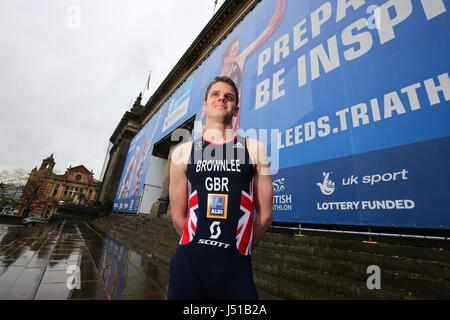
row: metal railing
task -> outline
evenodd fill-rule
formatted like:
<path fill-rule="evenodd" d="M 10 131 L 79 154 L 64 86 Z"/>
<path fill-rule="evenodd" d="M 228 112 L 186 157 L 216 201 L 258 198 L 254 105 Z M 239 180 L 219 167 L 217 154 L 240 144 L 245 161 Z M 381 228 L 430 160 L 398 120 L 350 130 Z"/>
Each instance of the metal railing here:
<path fill-rule="evenodd" d="M 300 223 L 298 227 L 280 226 L 271 226 L 271 228 L 280 229 L 297 230 L 299 235 L 302 235 L 301 231 L 320 232 L 328 233 L 347 234 L 365 236 L 389 237 L 408 238 L 418 239 L 435 240 L 442 240 L 446 241 L 450 240 L 450 237 L 441 236 L 423 235 L 418 235 L 397 233 L 377 232 L 372 232 L 368 226 L 368 231 L 361 231 L 341 230 L 321 228 L 308 228 L 302 227 Z"/>

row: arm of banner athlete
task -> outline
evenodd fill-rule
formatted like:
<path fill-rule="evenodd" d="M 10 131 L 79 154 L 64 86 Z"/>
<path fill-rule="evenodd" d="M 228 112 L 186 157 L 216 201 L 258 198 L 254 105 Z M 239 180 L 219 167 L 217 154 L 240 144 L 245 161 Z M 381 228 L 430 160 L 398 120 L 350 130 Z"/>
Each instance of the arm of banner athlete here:
<path fill-rule="evenodd" d="M 254 183 L 254 202 L 257 215 L 254 217 L 252 248 L 256 247 L 265 233 L 272 223 L 273 213 L 273 189 L 272 180 L 270 174 L 270 165 L 267 150 L 264 144 L 256 140 L 249 139 L 249 148 L 253 163 L 256 163 Z"/>
<path fill-rule="evenodd" d="M 181 238 L 182 236 L 188 203 L 187 186 L 187 164 L 190 153 L 192 142 L 187 142 L 175 148 L 172 154 L 170 166 L 170 174 L 169 193 L 173 226 Z"/>
<path fill-rule="evenodd" d="M 286 0 L 279 0 L 273 16 L 268 26 L 260 35 L 255 41 L 245 48 L 239 56 L 238 61 L 239 59 L 242 67 L 245 62 L 247 58 L 260 48 L 277 28 L 281 22 L 286 6 Z"/>

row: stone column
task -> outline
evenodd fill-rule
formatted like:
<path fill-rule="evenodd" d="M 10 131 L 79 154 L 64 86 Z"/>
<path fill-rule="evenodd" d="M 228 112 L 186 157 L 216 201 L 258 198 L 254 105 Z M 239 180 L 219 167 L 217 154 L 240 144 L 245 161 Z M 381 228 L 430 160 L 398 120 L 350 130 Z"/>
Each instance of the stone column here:
<path fill-rule="evenodd" d="M 160 216 L 166 214 L 170 215 L 170 212 L 168 212 L 169 200 L 169 194 L 170 172 L 170 168 L 172 153 L 174 148 L 177 144 L 172 144 L 169 150 L 169 154 L 165 170 L 164 178 L 161 191 L 160 196 L 157 201 L 153 203 L 150 214 L 153 215 Z"/>

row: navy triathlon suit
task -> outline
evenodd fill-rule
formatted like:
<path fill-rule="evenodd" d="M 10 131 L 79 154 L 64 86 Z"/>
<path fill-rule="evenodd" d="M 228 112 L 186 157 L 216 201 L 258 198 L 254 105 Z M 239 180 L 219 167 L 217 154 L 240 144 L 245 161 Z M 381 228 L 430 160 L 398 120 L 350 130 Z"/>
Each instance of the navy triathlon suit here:
<path fill-rule="evenodd" d="M 254 167 L 250 160 L 245 138 L 237 136 L 231 141 L 224 144 L 214 144 L 202 138 L 193 142 L 190 157 L 190 161 L 187 165 L 188 191 L 188 209 L 181 240 L 171 260 L 169 280 L 168 299 L 258 299 L 253 279 L 250 254 L 252 241 L 254 210 L 253 189 Z"/>

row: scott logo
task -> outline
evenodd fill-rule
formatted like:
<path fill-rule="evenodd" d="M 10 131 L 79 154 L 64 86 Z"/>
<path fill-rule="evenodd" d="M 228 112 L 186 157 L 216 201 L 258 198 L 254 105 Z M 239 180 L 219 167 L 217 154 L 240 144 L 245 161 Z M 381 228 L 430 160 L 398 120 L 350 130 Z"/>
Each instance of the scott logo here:
<path fill-rule="evenodd" d="M 210 228 L 211 235 L 210 238 L 213 239 L 217 239 L 220 235 L 221 234 L 220 223 L 219 221 L 215 221 L 211 223 Z"/>
<path fill-rule="evenodd" d="M 333 181 L 329 180 L 329 176 L 330 172 L 323 172 L 324 179 L 322 183 L 316 183 L 316 184 L 320 189 L 321 192 L 325 195 L 331 195 L 335 190 L 335 184 Z"/>
<path fill-rule="evenodd" d="M 221 248 L 227 248 L 231 245 L 229 244 L 213 240 L 209 240 L 212 239 L 218 239 L 221 233 L 220 225 L 221 221 L 213 221 L 210 226 L 210 230 L 211 234 L 210 239 L 199 239 L 198 242 L 200 244 L 215 246 Z"/>

